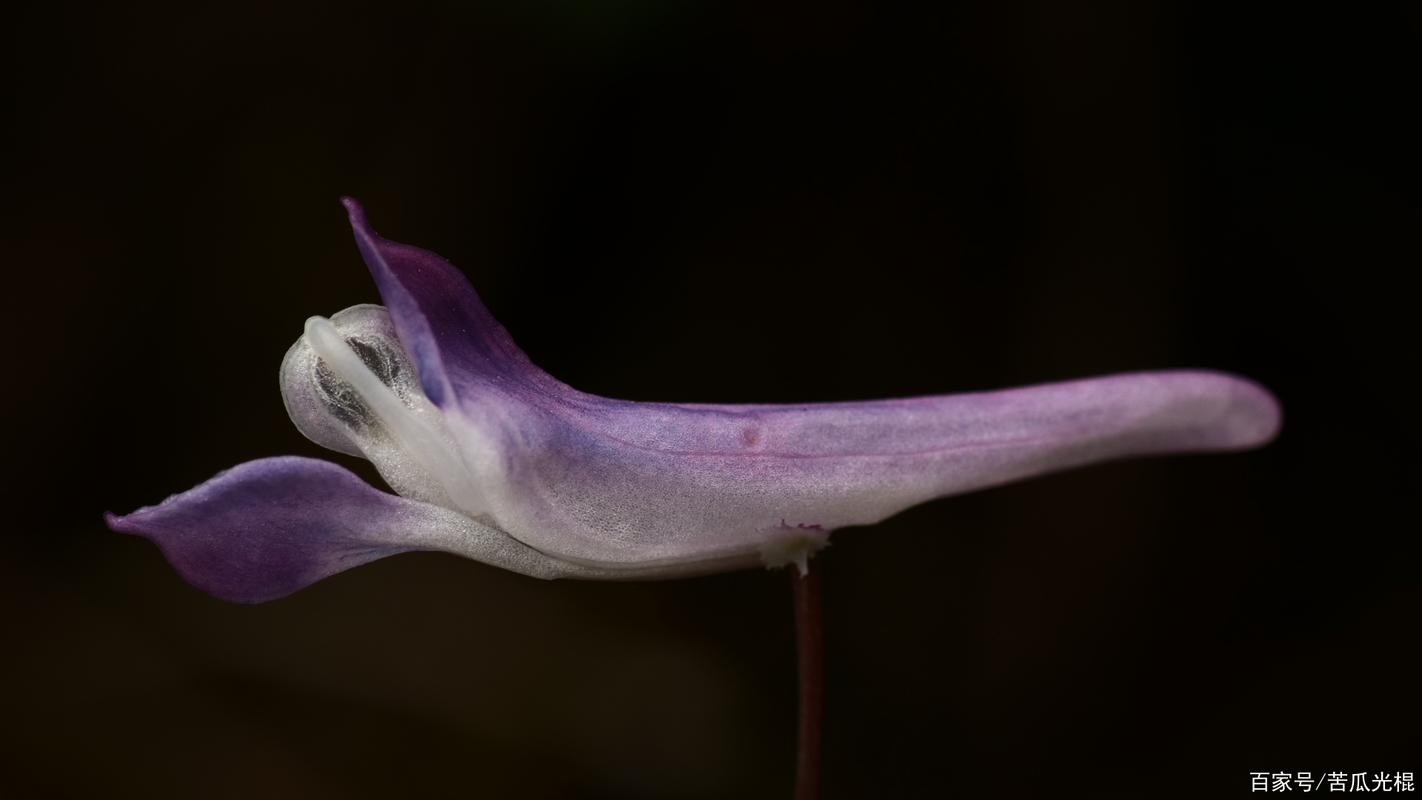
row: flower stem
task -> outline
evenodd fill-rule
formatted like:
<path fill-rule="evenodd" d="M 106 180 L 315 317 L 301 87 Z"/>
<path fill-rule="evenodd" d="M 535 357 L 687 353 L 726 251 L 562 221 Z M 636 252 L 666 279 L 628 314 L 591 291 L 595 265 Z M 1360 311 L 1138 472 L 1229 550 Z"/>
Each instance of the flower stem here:
<path fill-rule="evenodd" d="M 795 800 L 814 800 L 820 796 L 821 734 L 823 711 L 823 637 L 820 569 L 810 568 L 803 573 L 795 569 L 788 570 L 793 586 L 798 662 L 799 692 L 799 716 Z"/>

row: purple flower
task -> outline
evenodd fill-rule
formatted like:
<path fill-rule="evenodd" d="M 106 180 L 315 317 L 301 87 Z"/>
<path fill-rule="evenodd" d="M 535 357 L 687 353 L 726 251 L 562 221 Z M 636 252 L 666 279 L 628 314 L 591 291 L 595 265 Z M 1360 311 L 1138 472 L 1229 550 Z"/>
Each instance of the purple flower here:
<path fill-rule="evenodd" d="M 1243 449 L 1266 443 L 1279 428 L 1279 406 L 1267 391 L 1246 379 L 1204 370 L 1138 373 L 983 393 L 860 402 L 793 405 L 705 405 L 612 400 L 576 391 L 533 365 L 489 312 L 459 270 L 432 253 L 381 238 L 370 229 L 358 204 L 345 200 L 358 245 L 386 306 L 358 305 L 328 318 L 312 317 L 282 363 L 281 386 L 288 413 L 303 434 L 325 447 L 369 459 L 396 494 L 379 491 L 336 464 L 292 455 L 246 462 L 158 505 L 106 519 L 112 529 L 151 538 L 188 582 L 221 598 L 249 603 L 275 599 L 353 566 L 409 550 L 443 550 L 539 578 L 661 578 L 764 565 L 800 564 L 837 528 L 871 524 L 927 500 L 1099 461 L 1154 453 Z"/>

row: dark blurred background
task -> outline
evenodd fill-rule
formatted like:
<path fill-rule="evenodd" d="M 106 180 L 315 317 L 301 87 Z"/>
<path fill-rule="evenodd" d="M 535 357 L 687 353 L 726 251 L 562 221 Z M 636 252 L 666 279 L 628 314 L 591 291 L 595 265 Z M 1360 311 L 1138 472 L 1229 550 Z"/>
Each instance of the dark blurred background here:
<path fill-rule="evenodd" d="M 12 118 L 4 170 L 10 378 L 6 395 L 9 513 L 0 566 L 0 794 L 9 797 L 788 797 L 794 765 L 794 656 L 787 576 L 763 571 L 649 584 L 542 583 L 445 555 L 410 554 L 364 567 L 267 606 L 229 606 L 184 585 L 149 543 L 107 532 L 99 514 L 153 503 L 240 461 L 283 453 L 323 455 L 288 423 L 276 385 L 277 366 L 307 317 L 376 299 L 336 198 L 358 196 L 381 232 L 452 258 L 539 365 L 584 391 L 636 399 L 743 402 L 835 400 L 978 390 L 1136 369 L 1201 366 L 1239 371 L 1273 388 L 1287 411 L 1283 437 L 1263 451 L 1117 463 L 928 504 L 871 529 L 841 531 L 824 557 L 828 664 L 825 792 L 831 797 L 1220 796 L 1247 795 L 1251 771 L 1422 771 L 1416 736 L 1421 598 L 1417 536 L 1416 294 L 1405 288 L 1419 264 L 1419 5 L 1280 6 L 981 2 L 928 11 L 882 4 L 547 0 L 403 3 L 33 4 L 8 12 Z"/>

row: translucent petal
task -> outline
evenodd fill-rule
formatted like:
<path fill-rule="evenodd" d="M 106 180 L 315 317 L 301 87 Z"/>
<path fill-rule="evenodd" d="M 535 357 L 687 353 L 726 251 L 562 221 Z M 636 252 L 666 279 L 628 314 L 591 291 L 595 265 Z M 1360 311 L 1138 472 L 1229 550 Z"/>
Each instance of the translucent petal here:
<path fill-rule="evenodd" d="M 823 543 L 817 533 L 876 521 L 926 500 L 1103 460 L 1156 453 L 1239 449 L 1267 442 L 1279 427 L 1279 407 L 1266 390 L 1243 378 L 1206 371 L 1139 373 L 988 393 L 854 403 L 777 406 L 642 403 L 594 397 L 565 386 L 531 364 L 456 268 L 432 253 L 383 239 L 370 229 L 358 204 L 346 200 L 358 243 L 389 309 L 400 341 L 412 354 L 424 388 L 438 394 L 453 437 L 463 445 L 473 440 L 495 455 L 500 469 L 482 474 L 490 519 L 515 538 L 561 559 L 589 565 L 670 565 L 762 551 L 768 560 L 785 561 L 787 539 L 809 548 Z"/>
<path fill-rule="evenodd" d="M 477 514 L 483 510 L 474 483 L 466 473 L 457 446 L 447 430 L 445 417 L 425 399 L 417 376 L 395 335 L 386 309 L 375 305 L 359 305 L 339 312 L 329 320 L 308 323 L 308 330 L 289 350 L 281 366 L 280 380 L 284 402 L 293 422 L 304 435 L 323 446 L 369 459 L 398 494 Z M 324 360 L 313 346 L 314 331 L 328 331 Z"/>
<path fill-rule="evenodd" d="M 156 543 L 178 572 L 191 584 L 220 598 L 238 602 L 260 602 L 281 597 L 334 574 L 386 556 L 414 550 L 445 551 L 525 575 L 541 578 L 631 579 L 668 576 L 666 572 L 640 569 L 598 570 L 553 559 L 468 516 L 436 505 L 403 498 L 375 489 L 344 468 L 325 461 L 289 456 L 256 460 L 239 465 L 186 492 L 124 516 L 106 514 L 107 524 L 116 531 L 144 536 Z M 712 562 L 684 565 L 677 575 L 749 566 L 744 562 Z"/>
<path fill-rule="evenodd" d="M 1247 379 L 1208 370 L 1138 373 L 992 392 L 854 403 L 725 406 L 618 401 L 577 392 L 531 364 L 457 269 L 432 253 L 383 239 L 371 231 L 359 206 L 347 200 L 357 244 L 388 307 L 356 306 L 325 320 L 313 317 L 281 366 L 285 406 L 301 432 L 324 446 L 369 458 L 400 497 L 379 492 L 336 465 L 292 456 L 248 462 L 162 504 L 108 520 L 112 528 L 154 539 L 186 578 L 220 597 L 251 601 L 274 598 L 356 564 L 410 549 L 445 550 L 529 575 L 609 579 L 669 577 L 765 564 L 801 563 L 839 527 L 868 524 L 930 499 L 1105 460 L 1149 454 L 1243 449 L 1266 443 L 1279 430 L 1279 405 L 1267 391 Z"/>

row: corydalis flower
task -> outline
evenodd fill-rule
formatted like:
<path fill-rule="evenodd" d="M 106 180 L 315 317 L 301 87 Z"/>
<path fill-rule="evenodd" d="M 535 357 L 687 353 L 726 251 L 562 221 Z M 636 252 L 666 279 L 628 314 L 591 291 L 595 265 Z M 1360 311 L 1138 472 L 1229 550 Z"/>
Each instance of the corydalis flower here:
<path fill-rule="evenodd" d="M 358 246 L 386 306 L 358 305 L 328 318 L 312 317 L 280 368 L 286 410 L 303 434 L 325 447 L 369 459 L 397 495 L 380 491 L 334 463 L 289 455 L 244 463 L 183 494 L 125 516 L 106 516 L 111 528 L 153 539 L 187 581 L 226 600 L 254 602 L 277 598 L 345 569 L 411 549 L 447 551 L 538 578 L 657 578 L 804 561 L 837 528 L 874 523 L 917 503 L 1052 471 L 1136 454 L 1243 449 L 1269 441 L 1279 427 L 1279 407 L 1265 389 L 1221 372 L 1188 371 L 1129 374 L 985 393 L 862 402 L 791 405 L 672 404 L 613 400 L 576 391 L 531 364 L 457 269 L 433 253 L 383 239 L 370 229 L 358 204 L 345 200 Z"/>

